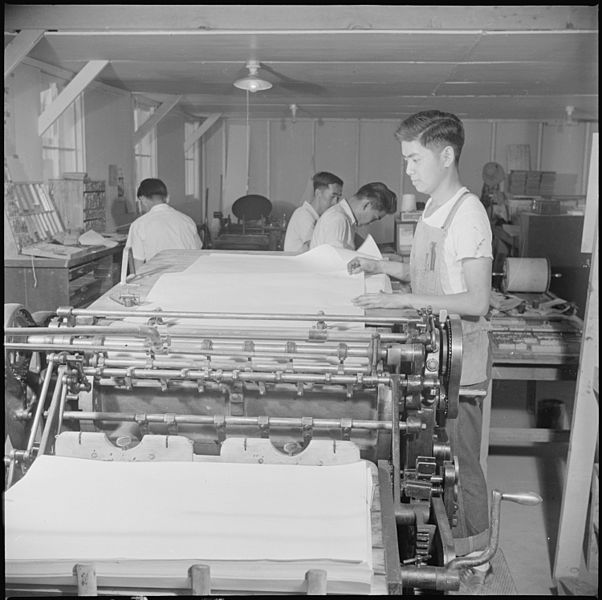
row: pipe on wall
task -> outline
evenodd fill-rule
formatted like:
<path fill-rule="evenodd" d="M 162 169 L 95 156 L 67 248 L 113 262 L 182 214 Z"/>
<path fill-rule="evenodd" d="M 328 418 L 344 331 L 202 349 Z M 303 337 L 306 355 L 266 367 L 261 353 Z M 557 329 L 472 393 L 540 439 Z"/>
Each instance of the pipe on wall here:
<path fill-rule="evenodd" d="M 490 147 L 489 162 L 495 162 L 495 152 L 497 137 L 497 122 L 492 120 L 491 125 L 491 132 Z"/>
<path fill-rule="evenodd" d="M 536 170 L 541 170 L 542 164 L 543 142 L 544 123 L 540 122 L 538 125 L 538 132 L 537 149 Z"/>

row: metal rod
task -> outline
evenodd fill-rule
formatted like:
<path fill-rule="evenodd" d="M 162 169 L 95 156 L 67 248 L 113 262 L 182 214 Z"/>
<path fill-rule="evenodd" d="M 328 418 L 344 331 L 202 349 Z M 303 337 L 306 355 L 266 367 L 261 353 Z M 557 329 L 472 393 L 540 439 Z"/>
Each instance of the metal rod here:
<path fill-rule="evenodd" d="M 69 307 L 62 307 L 57 310 L 57 315 L 62 317 L 69 316 L 111 316 L 132 317 L 193 318 L 221 319 L 278 320 L 311 321 L 331 321 L 387 323 L 407 323 L 411 322 L 420 323 L 423 319 L 404 317 L 381 317 L 315 314 L 262 313 L 210 312 L 164 311 L 147 311 L 101 310 L 76 309 Z"/>
<path fill-rule="evenodd" d="M 54 343 L 46 340 L 40 344 L 35 340 L 24 342 L 8 342 L 3 346 L 9 350 L 32 350 L 67 351 L 80 352 L 84 350 L 88 352 L 104 352 L 111 351 L 145 355 L 146 346 L 133 347 L 127 344 L 119 345 L 93 344 L 93 340 L 76 339 L 71 341 L 58 340 Z M 206 360 L 215 357 L 247 360 L 255 358 L 260 359 L 289 360 L 324 360 L 324 355 L 338 361 L 337 350 L 332 347 L 329 352 L 303 353 L 287 353 L 247 352 L 241 351 L 235 352 L 208 350 L 198 348 L 194 350 L 185 351 L 178 349 L 169 351 L 165 354 L 172 355 L 182 354 L 201 357 Z M 363 359 L 368 360 L 367 352 L 351 351 L 346 358 Z M 186 366 L 198 366 L 198 364 L 187 364 Z M 65 335 L 61 337 L 71 337 Z M 133 364 L 128 361 L 128 365 Z"/>
<path fill-rule="evenodd" d="M 156 379 L 208 379 L 212 378 L 220 382 L 243 381 L 258 381 L 272 383 L 288 383 L 307 382 L 337 384 L 353 384 L 371 386 L 375 386 L 379 384 L 389 384 L 391 379 L 389 375 L 375 375 L 365 376 L 361 373 L 357 375 L 340 375 L 328 373 L 322 375 L 306 373 L 299 374 L 282 371 L 271 373 L 258 373 L 254 372 L 216 369 L 198 370 L 190 370 L 185 376 L 181 373 L 168 370 L 148 369 L 116 369 L 106 368 L 98 369 L 93 367 L 84 369 L 85 375 L 103 375 L 107 377 L 133 377 Z"/>
<path fill-rule="evenodd" d="M 240 340 L 237 345 L 225 345 L 208 340 L 211 344 L 210 350 L 203 346 L 203 339 L 180 346 L 177 339 L 173 339 L 170 334 L 169 345 L 169 351 L 173 354 L 196 354 L 222 356 L 233 356 L 237 353 L 243 357 L 275 355 L 281 357 L 285 354 L 298 358 L 319 356 L 342 353 L 339 344 L 325 343 L 320 346 L 295 342 L 289 342 L 296 347 L 291 352 L 287 343 L 269 346 L 254 343 L 252 340 Z M 31 328 L 21 328 L 22 337 L 27 336 L 27 341 L 19 342 L 8 342 L 22 345 L 26 343 L 30 347 L 61 343 L 82 345 L 87 347 L 92 346 L 105 349 L 112 348 L 117 350 L 137 348 L 145 350 L 145 346 L 140 343 L 136 346 L 136 341 L 126 337 L 103 336 L 103 343 L 93 345 L 94 339 L 78 338 L 66 328 L 51 335 L 39 334 L 27 335 L 26 329 L 35 329 Z M 343 353 L 349 357 L 367 358 L 371 356 L 369 343 L 364 345 L 346 344 Z M 250 342 L 251 349 L 245 349 L 246 342 Z M 11 334 L 16 338 L 20 335 Z"/>
<path fill-rule="evenodd" d="M 401 595 L 403 587 L 400 565 L 399 547 L 397 529 L 395 521 L 394 502 L 393 491 L 391 485 L 391 481 L 386 461 L 378 460 L 378 480 L 380 492 L 382 537 L 383 541 L 385 564 L 385 570 L 387 586 L 387 593 L 393 595 Z"/>
<path fill-rule="evenodd" d="M 42 334 L 51 336 L 88 335 L 102 334 L 125 335 L 132 335 L 148 339 L 155 345 L 162 345 L 161 337 L 156 327 L 140 325 L 141 326 L 134 326 L 118 328 L 106 326 L 95 326 L 55 327 L 13 327 L 5 328 L 5 334 L 14 335 L 21 335 L 25 336 Z"/>
<path fill-rule="evenodd" d="M 176 325 L 168 329 L 170 337 L 177 339 L 191 338 L 196 339 L 202 337 L 224 339 L 231 339 L 276 340 L 280 341 L 284 339 L 299 340 L 307 342 L 312 342 L 308 337 L 308 329 L 281 329 L 274 331 L 259 328 L 249 329 L 241 329 L 197 327 L 193 325 L 187 325 L 184 330 L 182 325 Z M 338 342 L 343 342 L 347 343 L 368 341 L 377 335 L 382 341 L 403 343 L 409 341 L 409 335 L 405 333 L 396 334 L 385 332 L 375 332 L 364 330 L 354 330 L 340 331 L 329 329 L 325 330 L 327 337 L 325 341 L 319 340 L 319 343 Z M 162 326 L 158 325 L 160 331 Z"/>
<path fill-rule="evenodd" d="M 371 371 L 355 367 L 346 367 L 341 374 L 339 367 L 332 365 L 330 369 L 326 366 L 293 365 L 287 364 L 284 368 L 278 369 L 273 365 L 258 365 L 264 371 L 251 371 L 245 370 L 255 365 L 246 365 L 240 369 L 224 370 L 222 368 L 200 369 L 198 364 L 193 365 L 195 369 L 186 366 L 172 369 L 143 369 L 133 366 L 130 358 L 127 368 L 113 368 L 89 366 L 82 367 L 84 374 L 97 377 L 103 376 L 110 378 L 136 377 L 154 379 L 197 380 L 214 379 L 221 382 L 238 381 L 258 381 L 272 383 L 294 383 L 307 381 L 317 383 L 366 385 L 371 387 L 380 384 L 387 384 L 391 381 L 388 375 L 366 375 Z M 47 348 L 42 346 L 36 346 L 36 350 L 49 349 L 56 351 L 61 350 L 72 350 L 76 352 L 82 348 L 66 347 L 52 345 Z M 5 344 L 5 349 L 31 349 L 27 344 Z M 66 360 L 78 360 L 77 356 L 68 356 Z M 103 346 L 96 348 L 101 351 L 106 350 Z M 87 351 L 95 348 L 86 347 Z M 150 363 L 145 360 L 145 366 Z"/>
<path fill-rule="evenodd" d="M 258 330 L 238 330 L 234 331 L 220 330 L 189 330 L 183 331 L 175 329 L 166 329 L 165 334 L 169 336 L 173 343 L 179 340 L 186 340 L 190 338 L 196 340 L 200 338 L 211 339 L 243 341 L 271 340 L 303 342 L 316 345 L 316 347 L 331 343 L 359 344 L 369 342 L 376 336 L 383 342 L 391 342 L 404 343 L 410 341 L 408 334 L 383 334 L 352 332 L 339 332 L 327 331 L 324 339 L 316 340 L 308 339 L 308 330 L 280 330 L 276 332 L 262 332 Z M 9 328 L 6 332 L 11 331 L 16 334 L 36 333 L 41 334 L 48 333 L 53 335 L 80 334 L 85 334 L 84 328 L 98 327 L 86 333 L 102 333 L 99 326 L 83 326 L 77 325 L 70 327 L 65 326 L 58 328 L 36 328 L 32 327 L 24 328 Z M 104 326 L 108 329 L 105 333 L 113 336 L 128 332 L 128 328 L 123 327 L 119 328 Z M 161 324 L 151 326 L 160 334 L 162 328 Z M 25 329 L 34 331 L 23 331 Z"/>
<path fill-rule="evenodd" d="M 400 502 L 401 494 L 400 490 L 401 452 L 401 441 L 398 433 L 392 429 L 391 444 L 391 455 L 393 475 L 393 504 L 394 506 Z M 393 425 L 400 421 L 399 406 L 399 394 L 400 378 L 397 374 L 391 377 L 391 397 L 392 414 L 391 416 Z"/>
<path fill-rule="evenodd" d="M 103 367 L 115 368 L 124 367 L 130 367 L 143 368 L 152 365 L 153 368 L 162 369 L 199 369 L 199 364 L 181 362 L 161 361 L 150 359 L 150 361 L 143 358 L 137 359 L 127 358 L 119 359 L 105 358 Z M 352 366 L 348 366 L 336 364 L 328 365 L 299 365 L 294 363 L 286 364 L 286 372 L 307 372 L 324 373 L 328 372 L 338 374 L 357 373 L 361 372 L 366 374 L 370 373 L 368 364 L 362 367 L 358 365 Z M 240 366 L 248 372 L 272 372 L 276 370 L 281 370 L 284 365 L 271 363 L 266 364 L 258 363 L 255 361 Z M 219 364 L 207 360 L 207 366 L 218 368 Z"/>
<path fill-rule="evenodd" d="M 66 383 L 64 380 L 67 367 L 63 365 L 58 366 L 57 381 L 54 391 L 50 407 L 46 414 L 47 416 L 47 420 L 43 431 L 39 449 L 39 454 L 45 454 L 49 442 L 50 432 L 57 411 L 62 388 Z"/>
<path fill-rule="evenodd" d="M 458 571 L 454 571 L 441 567 L 426 565 L 419 566 L 401 566 L 401 575 L 404 587 L 411 588 L 417 588 L 444 591 L 449 591 L 458 590 L 460 586 L 460 576 Z"/>
<path fill-rule="evenodd" d="M 32 342 L 9 342 L 4 344 L 5 349 L 16 350 L 43 351 L 42 350 L 57 352 L 60 351 L 71 351 L 75 353 L 81 353 L 82 351 L 93 352 L 120 351 L 131 351 L 131 347 L 121 346 L 111 346 L 100 344 L 94 345 L 91 340 L 76 340 L 72 343 L 58 341 L 54 343 L 39 344 Z M 144 351 L 144 347 L 140 347 L 140 351 Z M 75 355 L 70 359 L 75 360 Z"/>
<path fill-rule="evenodd" d="M 289 345 L 285 339 L 279 343 L 257 343 L 250 340 L 240 339 L 234 342 L 227 342 L 220 340 L 212 342 L 211 352 L 222 352 L 241 351 L 241 347 L 243 352 L 259 354 L 276 352 L 280 354 L 286 351 L 299 356 L 304 352 L 315 354 L 327 354 L 341 351 L 341 343 L 335 343 L 329 342 L 317 344 L 305 341 L 300 341 L 294 342 L 294 350 L 289 350 Z M 369 355 L 368 349 L 368 345 L 364 342 L 360 344 L 344 344 L 344 350 L 347 355 L 361 356 L 365 357 Z M 171 339 L 171 345 L 172 349 L 176 345 L 178 340 Z M 249 344 L 253 345 L 250 350 L 244 347 Z M 199 346 L 197 342 L 193 346 Z"/>
<path fill-rule="evenodd" d="M 63 420 L 88 420 L 93 421 L 132 422 L 142 421 L 149 423 L 165 424 L 165 414 L 140 414 L 90 411 L 86 412 L 78 411 L 66 411 L 63 415 Z M 184 415 L 170 414 L 170 418 L 177 424 L 215 425 L 222 420 L 226 426 L 259 426 L 264 424 L 260 417 L 211 416 L 207 415 Z M 374 431 L 392 431 L 392 421 L 378 421 L 349 419 L 351 429 L 362 429 Z M 270 427 L 280 427 L 295 428 L 305 426 L 307 421 L 300 417 L 266 417 L 266 425 Z M 311 424 L 314 429 L 336 429 L 344 427 L 340 419 L 331 419 L 313 418 Z M 399 431 L 407 431 L 407 422 L 399 421 Z"/>
<path fill-rule="evenodd" d="M 41 419 L 45 401 L 47 395 L 55 364 L 54 356 L 50 356 L 49 362 L 42 388 L 38 401 L 35 414 L 26 449 L 26 453 L 29 457 L 32 451 L 35 438 Z"/>
<path fill-rule="evenodd" d="M 66 384 L 62 386 L 61 393 L 59 409 L 58 413 L 57 434 L 60 434 L 62 425 L 63 415 L 65 407 L 65 404 L 68 388 Z"/>
<path fill-rule="evenodd" d="M 339 359 L 337 349 L 333 348 L 325 349 L 321 352 L 317 351 L 313 353 L 308 352 L 264 351 L 250 351 L 238 350 L 234 351 L 222 350 L 212 350 L 206 351 L 201 348 L 197 348 L 195 352 L 191 351 L 184 353 L 189 355 L 194 354 L 204 357 L 218 358 L 223 357 L 234 359 L 243 359 L 247 360 L 255 358 L 262 359 L 297 360 L 312 360 L 330 358 L 337 361 L 346 359 Z M 357 351 L 352 350 L 347 352 L 347 358 L 363 359 L 366 360 L 369 358 L 367 350 Z M 184 354 L 183 352 L 173 351 L 172 354 Z"/>

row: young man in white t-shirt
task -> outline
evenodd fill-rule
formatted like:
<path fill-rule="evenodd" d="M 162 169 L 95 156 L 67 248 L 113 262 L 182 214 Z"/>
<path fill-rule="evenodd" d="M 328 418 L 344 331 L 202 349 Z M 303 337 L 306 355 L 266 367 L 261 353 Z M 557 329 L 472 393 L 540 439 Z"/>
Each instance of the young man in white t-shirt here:
<path fill-rule="evenodd" d="M 289 252 L 303 252 L 308 251 L 316 223 L 324 212 L 339 201 L 342 195 L 343 181 L 337 176 L 328 172 L 319 172 L 312 177 L 313 189 L 313 197 L 311 201 L 306 201 L 294 211 L 288 223 L 284 243 L 283 250 Z"/>
<path fill-rule="evenodd" d="M 354 299 L 355 304 L 364 308 L 424 308 L 430 305 L 434 312 L 444 309 L 462 317 L 463 349 L 461 385 L 485 384 L 490 376 L 488 324 L 484 317 L 489 310 L 492 270 L 492 236 L 488 216 L 479 198 L 461 184 L 458 166 L 459 158 L 464 142 L 463 124 L 455 115 L 430 109 L 413 115 L 404 121 L 396 134 L 400 141 L 407 172 L 416 190 L 430 196 L 416 230 L 409 264 L 391 261 L 353 259 L 348 266 L 350 272 L 386 273 L 410 284 L 410 293 L 390 293 L 366 294 Z M 478 399 L 460 396 L 458 419 L 448 419 L 447 427 L 453 454 L 458 456 L 459 472 L 458 525 L 452 529 L 458 556 L 476 553 L 487 545 L 489 529 L 487 487 L 479 461 L 481 428 L 481 409 Z M 488 564 L 468 574 L 479 583 L 491 569 Z"/>

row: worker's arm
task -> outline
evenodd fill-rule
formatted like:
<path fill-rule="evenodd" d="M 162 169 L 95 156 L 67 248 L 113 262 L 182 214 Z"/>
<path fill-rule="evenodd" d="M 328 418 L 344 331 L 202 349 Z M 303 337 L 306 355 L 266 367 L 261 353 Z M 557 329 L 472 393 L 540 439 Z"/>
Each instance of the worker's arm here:
<path fill-rule="evenodd" d="M 143 260 L 137 259 L 132 257 L 133 259 L 134 268 L 136 273 L 138 273 L 140 269 L 145 263 L 145 261 Z"/>
<path fill-rule="evenodd" d="M 362 271 L 368 274 L 375 274 L 382 273 L 406 282 L 410 281 L 410 273 L 409 264 L 396 261 L 392 261 L 372 259 L 368 259 L 357 257 L 349 262 L 347 266 L 348 271 L 351 275 Z"/>
<path fill-rule="evenodd" d="M 435 295 L 423 295 L 412 293 L 407 294 L 391 293 L 365 294 L 354 299 L 352 303 L 363 308 L 412 308 L 417 309 L 430 307 L 435 311 L 445 309 L 449 312 L 463 316 L 482 316 L 488 312 L 491 287 L 491 258 L 470 258 L 463 261 L 464 276 L 467 288 L 466 292 L 439 296 Z"/>

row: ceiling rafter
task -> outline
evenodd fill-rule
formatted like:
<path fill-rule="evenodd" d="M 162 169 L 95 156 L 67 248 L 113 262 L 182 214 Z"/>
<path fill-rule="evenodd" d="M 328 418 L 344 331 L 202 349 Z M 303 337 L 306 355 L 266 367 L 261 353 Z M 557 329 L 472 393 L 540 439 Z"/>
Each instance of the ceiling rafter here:
<path fill-rule="evenodd" d="M 45 131 L 53 124 L 68 107 L 85 89 L 108 63 L 108 60 L 94 60 L 87 63 L 67 85 L 55 99 L 38 118 L 38 133 L 41 137 Z"/>

